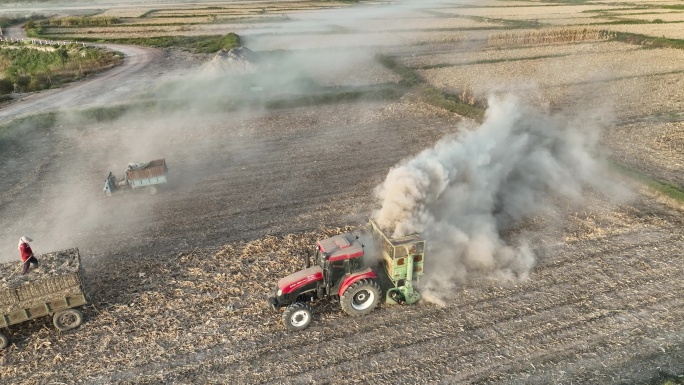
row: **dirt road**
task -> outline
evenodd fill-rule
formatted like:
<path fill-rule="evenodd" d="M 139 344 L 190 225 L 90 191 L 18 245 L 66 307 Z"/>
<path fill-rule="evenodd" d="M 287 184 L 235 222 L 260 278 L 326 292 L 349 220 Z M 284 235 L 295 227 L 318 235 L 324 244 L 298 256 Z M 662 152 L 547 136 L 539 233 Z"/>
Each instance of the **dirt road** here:
<path fill-rule="evenodd" d="M 147 47 L 115 44 L 101 44 L 97 45 L 124 54 L 124 60 L 122 64 L 113 69 L 99 74 L 93 75 L 82 81 L 68 84 L 61 88 L 48 90 L 24 96 L 22 99 L 0 109 L 0 122 L 6 122 L 16 118 L 39 112 L 45 112 L 64 109 L 83 108 L 91 106 L 113 104 L 125 102 L 132 89 L 140 89 L 154 82 L 154 78 L 147 73 L 141 77 L 142 70 L 160 60 L 162 56 L 159 50 Z M 17 39 L 27 39 L 26 34 L 21 25 L 9 27 L 5 31 L 5 36 Z"/>

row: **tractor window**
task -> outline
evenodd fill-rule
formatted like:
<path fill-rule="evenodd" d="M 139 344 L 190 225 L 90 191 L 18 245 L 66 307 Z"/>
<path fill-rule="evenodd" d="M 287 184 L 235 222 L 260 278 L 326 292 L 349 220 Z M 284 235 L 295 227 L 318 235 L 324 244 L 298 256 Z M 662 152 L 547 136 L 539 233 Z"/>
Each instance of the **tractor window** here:
<path fill-rule="evenodd" d="M 315 263 L 321 267 L 321 268 L 325 268 L 325 259 L 324 259 L 322 254 L 318 248 L 316 248 L 315 261 Z"/>
<path fill-rule="evenodd" d="M 344 277 L 346 273 L 344 267 L 344 261 L 334 261 L 330 263 L 330 281 L 334 287 L 341 282 L 342 277 Z"/>
<path fill-rule="evenodd" d="M 359 257 L 360 258 L 354 258 L 349 260 L 349 264 L 350 272 L 352 272 L 360 270 L 364 268 L 364 266 L 363 259 Z"/>

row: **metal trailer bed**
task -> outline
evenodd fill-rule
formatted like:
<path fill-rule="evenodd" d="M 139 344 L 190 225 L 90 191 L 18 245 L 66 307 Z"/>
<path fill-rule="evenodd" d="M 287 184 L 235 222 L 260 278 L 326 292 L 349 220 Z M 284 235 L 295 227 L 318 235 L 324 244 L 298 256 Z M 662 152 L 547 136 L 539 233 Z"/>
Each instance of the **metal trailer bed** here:
<path fill-rule="evenodd" d="M 129 164 L 125 172 L 123 179 L 118 179 L 111 171 L 105 180 L 105 184 L 103 190 L 106 195 L 110 196 L 117 191 L 123 188 L 129 188 L 133 190 L 144 188 L 151 194 L 156 194 L 158 185 L 167 184 L 168 168 L 164 158 L 146 162 Z"/>
<path fill-rule="evenodd" d="M 154 185 L 167 183 L 167 178 L 168 170 L 165 159 L 157 159 L 149 162 L 144 168 L 138 169 L 134 169 L 130 167 L 126 170 L 126 179 L 131 187 L 135 189 L 136 188 L 145 187 Z"/>
<path fill-rule="evenodd" d="M 80 256 L 78 248 L 71 249 L 35 256 L 39 260 L 40 266 L 36 269 L 31 270 L 25 275 L 17 275 L 17 262 L 0 264 L 0 271 L 3 275 L 0 287 L 0 328 L 4 328 L 48 315 L 53 316 L 53 323 L 57 329 L 64 331 L 76 328 L 82 323 L 83 315 L 75 308 L 87 304 L 88 300 L 83 283 L 80 262 Z M 4 333 L 0 332 L 0 349 L 5 348 L 9 343 L 9 339 Z"/>

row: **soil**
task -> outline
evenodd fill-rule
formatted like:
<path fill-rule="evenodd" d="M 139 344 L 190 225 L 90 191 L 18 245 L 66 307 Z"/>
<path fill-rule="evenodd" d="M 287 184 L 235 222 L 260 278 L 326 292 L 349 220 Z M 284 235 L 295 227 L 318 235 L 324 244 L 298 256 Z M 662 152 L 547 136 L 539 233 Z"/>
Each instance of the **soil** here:
<path fill-rule="evenodd" d="M 392 166 L 434 144 L 439 138 L 463 130 L 461 117 L 418 102 L 410 93 L 397 101 L 349 102 L 289 108 L 220 111 L 202 108 L 200 95 L 184 109 L 137 112 L 112 122 L 97 123 L 70 112 L 74 106 L 129 100 L 142 89 L 150 93 L 165 78 L 186 76 L 212 57 L 144 48 L 136 65 L 123 64 L 117 76 L 108 75 L 0 108 L 2 120 L 55 108 L 66 110 L 53 128 L 20 127 L 0 137 L 0 258 L 6 262 L 19 257 L 15 246 L 21 234 L 31 236 L 36 254 L 78 246 L 91 304 L 85 307 L 85 323 L 75 331 L 57 332 L 46 317 L 5 330 L 13 344 L 0 353 L 0 380 L 9 383 L 120 383 L 124 384 L 323 383 L 644 383 L 684 373 L 684 291 L 679 284 L 684 262 L 684 211 L 637 185 L 633 199 L 619 204 L 589 192 L 582 206 L 561 205 L 555 223 L 526 223 L 520 231 L 539 231 L 533 246 L 538 262 L 528 278 L 521 281 L 482 280 L 455 287 L 440 301 L 422 301 L 414 306 L 384 306 L 363 318 L 348 317 L 333 303 L 318 304 L 312 327 L 298 333 L 286 332 L 279 315 L 264 303 L 279 278 L 301 268 L 303 252 L 319 238 L 352 230 L 365 223 L 376 206 L 372 191 Z M 163 158 L 168 162 L 170 183 L 154 195 L 128 190 L 107 198 L 101 190 L 109 170 L 120 176 L 128 163 Z M 650 147 L 648 160 L 634 164 L 655 175 L 670 175 L 672 183 L 681 183 L 656 146 Z M 625 141 L 644 142 L 646 123 L 630 125 Z M 420 52 L 452 52 L 452 43 L 419 47 Z M 611 152 L 623 150 L 616 135 L 605 142 Z M 403 47 L 395 52 L 410 55 L 414 47 Z M 639 152 L 638 146 L 624 146 L 625 151 Z M 541 233 L 540 226 L 556 230 Z"/>

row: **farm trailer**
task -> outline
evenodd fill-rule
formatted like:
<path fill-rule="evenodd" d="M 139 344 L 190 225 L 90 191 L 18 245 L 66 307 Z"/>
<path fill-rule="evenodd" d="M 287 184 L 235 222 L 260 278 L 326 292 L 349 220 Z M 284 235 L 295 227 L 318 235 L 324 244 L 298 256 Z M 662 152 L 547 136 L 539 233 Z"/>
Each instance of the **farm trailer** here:
<path fill-rule="evenodd" d="M 381 301 L 387 304 L 412 304 L 420 301 L 420 295 L 415 289 L 422 274 L 426 245 L 424 240 L 417 234 L 395 239 L 388 238 L 374 222 L 370 221 L 368 229 L 372 238 L 373 247 L 369 251 L 369 258 L 364 258 L 366 252 L 365 247 L 354 234 L 348 233 L 317 241 L 314 266 L 310 266 L 310 256 L 306 255 L 305 268 L 279 280 L 273 294 L 268 300 L 273 309 L 286 308 L 282 316 L 285 327 L 290 330 L 301 330 L 309 326 L 313 316 L 313 310 L 311 303 L 320 300 L 339 300 L 343 311 L 352 316 L 360 316 L 372 312 Z M 370 267 L 366 260 L 380 260 Z"/>
<path fill-rule="evenodd" d="M 168 168 L 164 159 L 157 159 L 148 162 L 138 163 L 132 163 L 127 166 L 123 179 L 118 179 L 111 171 L 106 179 L 103 190 L 106 195 L 110 196 L 116 192 L 125 189 L 129 189 L 133 190 L 140 189 L 145 189 L 152 195 L 156 194 L 158 186 L 167 183 Z"/>
<path fill-rule="evenodd" d="M 30 320 L 49 315 L 53 316 L 53 324 L 59 330 L 64 331 L 76 328 L 82 323 L 83 317 L 82 313 L 75 308 L 89 303 L 83 284 L 79 250 L 75 248 L 36 256 L 40 264 L 38 268 L 33 268 L 24 275 L 17 274 L 21 266 L 14 262 L 0 264 L 0 322 L 0 328 L 7 328 Z M 0 349 L 4 349 L 9 343 L 9 339 L 5 333 L 0 332 Z"/>

